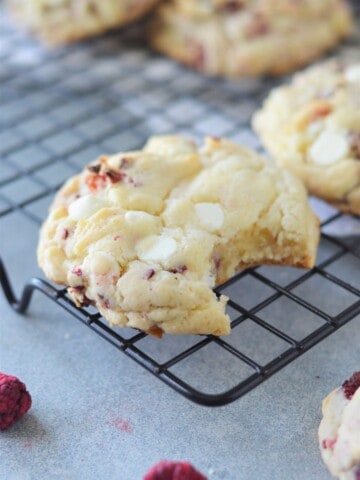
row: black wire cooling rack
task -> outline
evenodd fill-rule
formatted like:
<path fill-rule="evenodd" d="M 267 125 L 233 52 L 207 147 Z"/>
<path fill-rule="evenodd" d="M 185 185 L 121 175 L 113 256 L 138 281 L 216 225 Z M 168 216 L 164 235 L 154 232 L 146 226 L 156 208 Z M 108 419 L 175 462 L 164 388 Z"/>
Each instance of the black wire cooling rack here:
<path fill-rule="evenodd" d="M 115 33 L 63 49 L 47 51 L 15 29 L 1 15 L 0 20 L 0 140 L 1 169 L 0 188 L 0 227 L 14 213 L 38 226 L 43 220 L 54 193 L 64 180 L 101 153 L 140 148 L 149 135 L 173 132 L 198 137 L 207 134 L 225 136 L 256 149 L 260 147 L 249 126 L 250 116 L 276 81 L 268 79 L 259 79 L 232 81 L 217 79 L 207 79 L 150 52 L 144 44 L 141 28 Z M 360 282 L 359 278 L 360 254 L 358 236 L 336 236 L 346 221 L 360 227 L 359 221 L 346 216 L 318 201 L 313 202 L 321 214 L 323 231 L 316 268 L 311 271 L 274 267 L 261 267 L 240 273 L 216 290 L 230 297 L 228 311 L 232 320 L 232 334 L 223 338 L 191 336 L 172 337 L 166 335 L 161 341 L 134 330 L 111 328 L 93 308 L 76 308 L 64 289 L 57 288 L 43 279 L 33 278 L 27 283 L 19 300 L 15 295 L 4 266 L 0 261 L 0 279 L 7 301 L 19 313 L 25 312 L 35 291 L 47 296 L 55 305 L 64 309 L 168 385 L 192 401 L 209 406 L 224 405 L 242 396 L 298 357 L 360 313 Z M 358 42 L 356 38 L 340 49 L 339 55 L 357 47 Z M 36 246 L 27 246 L 24 238 L 24 255 L 32 254 Z M 11 266 L 21 258 L 21 251 L 16 258 L 5 258 L 7 265 Z"/>

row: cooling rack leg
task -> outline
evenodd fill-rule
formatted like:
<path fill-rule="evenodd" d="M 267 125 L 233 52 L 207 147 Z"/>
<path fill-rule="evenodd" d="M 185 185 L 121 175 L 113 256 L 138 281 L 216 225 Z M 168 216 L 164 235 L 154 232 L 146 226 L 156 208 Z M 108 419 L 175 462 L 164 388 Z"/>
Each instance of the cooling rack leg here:
<path fill-rule="evenodd" d="M 57 290 L 49 284 L 43 280 L 38 278 L 32 278 L 25 286 L 22 292 L 20 299 L 17 299 L 12 288 L 7 271 L 1 258 L 0 259 L 0 282 L 6 298 L 9 304 L 16 312 L 21 314 L 25 313 L 30 303 L 33 294 L 36 289 L 40 291 L 49 297 L 57 298 L 58 294 Z"/>

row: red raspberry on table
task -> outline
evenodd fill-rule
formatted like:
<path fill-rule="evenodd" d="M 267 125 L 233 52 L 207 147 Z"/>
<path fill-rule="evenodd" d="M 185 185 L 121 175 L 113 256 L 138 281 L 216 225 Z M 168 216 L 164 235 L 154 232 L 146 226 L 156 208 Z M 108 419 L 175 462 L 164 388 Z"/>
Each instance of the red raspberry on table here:
<path fill-rule="evenodd" d="M 180 462 L 162 461 L 157 464 L 153 466 L 145 476 L 143 480 L 207 480 L 207 478 L 194 468 L 190 463 L 186 462 Z"/>
<path fill-rule="evenodd" d="M 0 372 L 0 430 L 5 430 L 18 420 L 30 409 L 32 401 L 29 393 L 26 388 L 25 384 L 20 381 L 17 377 L 5 374 Z"/>

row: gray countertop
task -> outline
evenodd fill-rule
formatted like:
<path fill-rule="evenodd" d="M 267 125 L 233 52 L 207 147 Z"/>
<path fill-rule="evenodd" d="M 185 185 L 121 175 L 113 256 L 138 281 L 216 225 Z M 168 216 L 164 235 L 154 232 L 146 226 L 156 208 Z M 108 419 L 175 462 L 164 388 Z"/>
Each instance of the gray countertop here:
<path fill-rule="evenodd" d="M 356 318 L 295 362 L 239 400 L 225 407 L 211 408 L 195 405 L 177 394 L 71 317 L 61 314 L 42 298 L 37 296 L 26 318 L 12 313 L 2 299 L 0 310 L 0 358 L 1 370 L 17 375 L 27 384 L 33 399 L 32 409 L 23 419 L 0 436 L 0 478 L 6 480 L 70 479 L 108 479 L 139 480 L 151 465 L 161 459 L 188 459 L 211 479 L 237 480 L 248 479 L 330 479 L 320 459 L 316 433 L 320 418 L 321 399 L 359 366 L 360 318 Z"/>
<path fill-rule="evenodd" d="M 330 479 L 321 461 L 317 443 L 317 429 L 320 419 L 322 398 L 360 367 L 360 317 L 356 318 L 271 378 L 240 399 L 224 407 L 210 408 L 194 404 L 182 397 L 40 294 L 36 293 L 26 316 L 14 314 L 0 292 L 0 370 L 18 376 L 27 384 L 33 399 L 32 409 L 20 422 L 0 435 L 0 480 L 93 480 L 140 480 L 150 466 L 162 459 L 188 460 L 212 480 Z M 173 132 L 184 133 L 197 137 L 207 134 L 223 135 L 258 149 L 260 144 L 248 126 L 251 114 L 272 85 L 268 80 L 223 81 L 219 79 L 206 79 L 148 51 L 134 31 L 118 33 L 65 49 L 48 52 L 16 31 L 0 16 L 0 142 L 1 166 L 0 193 L 0 251 L 18 294 L 30 277 L 39 275 L 35 255 L 39 224 L 44 217 L 54 192 L 63 180 L 101 153 L 140 147 L 149 134 Z M 198 385 L 208 390 L 227 388 L 242 368 L 222 353 L 211 356 L 211 364 L 200 358 L 188 365 L 182 373 L 197 377 Z M 332 315 L 354 303 L 355 296 L 317 275 L 299 287 L 297 294 Z M 315 319 L 302 310 L 279 303 L 266 311 L 276 325 L 303 335 L 314 329 Z M 266 363 L 281 347 L 275 338 L 265 340 L 244 330 L 233 332 L 228 341 L 254 351 L 260 362 Z M 238 301 L 248 309 L 268 295 L 270 288 L 249 275 L 238 291 Z M 359 259 L 349 254 L 331 265 L 328 271 L 359 288 Z M 143 347 L 162 360 L 175 348 L 195 339 L 166 337 L 162 340 L 146 339 Z M 359 234 L 359 222 L 343 217 L 329 227 L 329 234 Z M 267 268 L 261 272 L 283 285 L 301 275 L 296 270 Z M 333 253 L 334 246 L 323 241 L 319 253 L 322 260 Z M 324 219 L 333 214 L 334 210 L 323 205 L 315 205 Z M 355 41 L 346 47 L 354 51 Z"/>

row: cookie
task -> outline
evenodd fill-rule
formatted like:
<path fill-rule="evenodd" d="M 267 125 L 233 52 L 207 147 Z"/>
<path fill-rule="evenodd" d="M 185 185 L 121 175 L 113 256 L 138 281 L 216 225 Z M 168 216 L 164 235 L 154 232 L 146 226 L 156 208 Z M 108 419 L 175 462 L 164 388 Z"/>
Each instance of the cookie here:
<path fill-rule="evenodd" d="M 330 393 L 323 402 L 323 418 L 319 427 L 319 444 L 322 457 L 329 470 L 333 476 L 341 480 L 358 480 L 360 477 L 360 372 L 357 372 L 339 388 Z"/>
<path fill-rule="evenodd" d="M 311 193 L 329 202 L 345 212 L 360 214 L 360 63 L 343 63 L 333 60 L 310 68 L 294 77 L 291 83 L 274 90 L 265 102 L 263 108 L 254 116 L 253 125 L 265 146 L 281 166 L 287 167 L 302 179 Z"/>
<path fill-rule="evenodd" d="M 52 44 L 64 44 L 100 34 L 138 19 L 150 10 L 158 0 L 82 0 L 6 0 L 6 4 L 15 19 L 34 33 L 47 43 Z"/>
<path fill-rule="evenodd" d="M 236 269 L 263 264 L 279 264 L 310 268 L 314 263 L 319 235 L 319 223 L 308 204 L 305 188 L 298 179 L 272 162 L 246 149 L 222 139 L 208 138 L 201 148 L 181 137 L 152 137 L 141 151 L 103 156 L 65 184 L 59 192 L 41 231 L 38 253 L 39 264 L 48 278 L 57 283 L 69 286 L 69 292 L 78 305 L 94 304 L 111 324 L 132 327 L 155 334 L 167 333 L 224 335 L 230 332 L 230 323 L 225 311 L 226 297 L 217 298 L 212 289 L 232 276 Z"/>
<path fill-rule="evenodd" d="M 346 3 L 341 0 L 260 0 L 213 0 L 197 2 L 190 0 L 170 0 L 160 5 L 150 28 L 150 41 L 156 49 L 195 69 L 211 75 L 222 75 L 231 77 L 267 74 L 280 75 L 294 70 L 308 63 L 349 35 L 352 29 L 352 16 Z"/>

